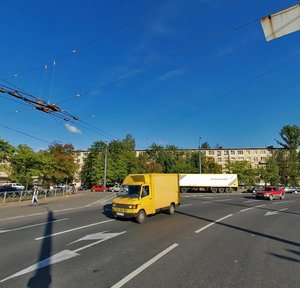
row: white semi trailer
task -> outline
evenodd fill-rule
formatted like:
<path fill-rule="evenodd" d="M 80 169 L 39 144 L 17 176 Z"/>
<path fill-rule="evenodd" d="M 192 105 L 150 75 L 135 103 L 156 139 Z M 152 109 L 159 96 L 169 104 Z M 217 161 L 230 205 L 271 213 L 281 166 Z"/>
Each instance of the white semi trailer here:
<path fill-rule="evenodd" d="M 206 192 L 221 193 L 225 192 L 229 193 L 235 191 L 237 191 L 238 187 L 238 179 L 237 174 L 180 174 L 179 180 L 180 192 L 184 193 L 187 192 Z"/>

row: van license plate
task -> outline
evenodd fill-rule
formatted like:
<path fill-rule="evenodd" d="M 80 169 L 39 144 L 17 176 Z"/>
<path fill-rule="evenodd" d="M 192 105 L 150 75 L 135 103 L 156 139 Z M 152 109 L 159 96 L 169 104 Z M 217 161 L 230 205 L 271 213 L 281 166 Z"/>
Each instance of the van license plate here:
<path fill-rule="evenodd" d="M 124 213 L 117 212 L 116 214 L 119 216 L 124 216 Z"/>

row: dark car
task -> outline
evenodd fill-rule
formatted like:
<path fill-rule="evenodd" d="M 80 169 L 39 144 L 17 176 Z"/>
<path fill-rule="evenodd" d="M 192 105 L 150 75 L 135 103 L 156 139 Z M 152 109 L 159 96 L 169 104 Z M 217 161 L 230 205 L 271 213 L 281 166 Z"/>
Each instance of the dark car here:
<path fill-rule="evenodd" d="M 275 198 L 279 198 L 279 199 L 283 200 L 285 196 L 285 191 L 282 187 L 276 186 L 267 186 L 262 190 L 260 190 L 256 191 L 256 198 L 258 199 L 260 198 L 272 200 Z"/>
<path fill-rule="evenodd" d="M 19 189 L 10 185 L 1 185 L 0 188 L 0 194 L 5 194 L 3 193 L 7 192 L 7 194 L 19 194 L 23 191 Z"/>

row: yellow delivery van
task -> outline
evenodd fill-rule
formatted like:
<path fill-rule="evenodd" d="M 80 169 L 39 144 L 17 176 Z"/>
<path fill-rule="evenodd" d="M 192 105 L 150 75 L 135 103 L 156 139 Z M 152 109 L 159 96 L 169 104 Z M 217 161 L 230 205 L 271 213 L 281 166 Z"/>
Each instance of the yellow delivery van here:
<path fill-rule="evenodd" d="M 147 174 L 129 174 L 124 180 L 116 197 L 112 202 L 112 212 L 115 218 L 135 218 L 136 222 L 141 223 L 145 221 L 146 216 L 155 214 L 161 211 L 166 211 L 170 214 L 174 213 L 176 207 L 180 205 L 179 178 L 179 174 L 149 173 Z"/>

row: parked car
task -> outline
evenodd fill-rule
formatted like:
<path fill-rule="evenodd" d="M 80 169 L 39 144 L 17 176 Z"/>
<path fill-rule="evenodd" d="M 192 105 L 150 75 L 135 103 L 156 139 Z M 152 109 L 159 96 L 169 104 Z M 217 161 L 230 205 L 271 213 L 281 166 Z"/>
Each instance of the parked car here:
<path fill-rule="evenodd" d="M 25 188 L 22 184 L 18 183 L 8 183 L 4 186 L 11 187 L 15 188 L 15 190 L 24 190 Z"/>
<path fill-rule="evenodd" d="M 264 186 L 256 186 L 254 187 L 249 188 L 246 190 L 250 193 L 256 194 L 256 191 L 263 190 L 264 190 Z"/>
<path fill-rule="evenodd" d="M 0 188 L 0 194 L 4 194 L 6 191 L 8 194 L 12 194 L 17 195 L 21 193 L 23 189 L 19 189 L 15 187 L 8 185 L 1 185 Z"/>
<path fill-rule="evenodd" d="M 103 185 L 93 185 L 91 189 L 92 192 L 97 191 L 103 192 L 108 191 L 108 188 L 106 187 L 101 186 Z"/>
<path fill-rule="evenodd" d="M 284 199 L 286 191 L 281 187 L 277 186 L 265 186 L 263 190 L 260 190 L 256 191 L 256 198 L 258 199 L 260 198 L 272 200 L 275 198 L 278 198 L 282 200 Z"/>
<path fill-rule="evenodd" d="M 115 184 L 114 186 L 110 187 L 109 186 L 109 191 L 114 192 L 119 192 L 120 190 L 120 184 Z"/>
<path fill-rule="evenodd" d="M 297 193 L 297 188 L 295 187 L 284 187 L 285 192 L 288 193 Z"/>
<path fill-rule="evenodd" d="M 87 190 L 91 188 L 92 187 L 88 184 L 84 184 L 80 186 L 79 190 Z"/>

